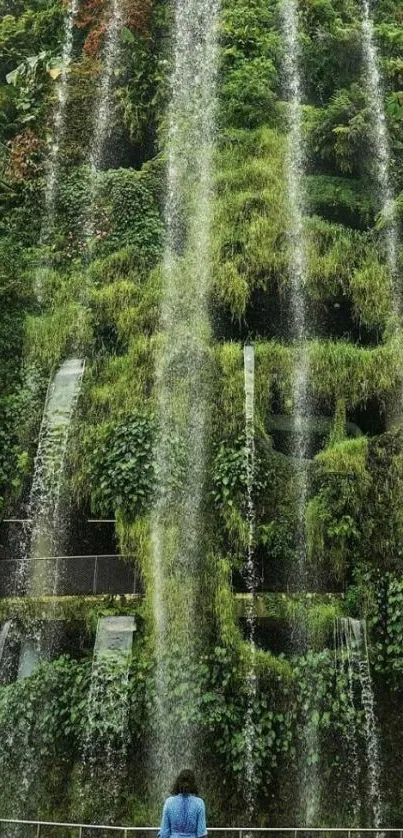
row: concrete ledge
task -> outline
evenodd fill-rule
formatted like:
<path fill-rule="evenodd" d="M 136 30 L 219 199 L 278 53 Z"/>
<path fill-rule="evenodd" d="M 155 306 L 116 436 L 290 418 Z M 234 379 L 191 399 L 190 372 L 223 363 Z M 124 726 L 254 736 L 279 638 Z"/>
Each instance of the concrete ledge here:
<path fill-rule="evenodd" d="M 0 623 L 10 619 L 16 619 L 24 623 L 34 620 L 45 620 L 80 622 L 86 622 L 90 613 L 95 617 L 106 609 L 116 609 L 116 614 L 135 614 L 142 602 L 143 597 L 139 594 L 127 594 L 129 595 L 75 596 L 57 596 L 8 598 L 0 599 Z"/>
<path fill-rule="evenodd" d="M 104 610 L 116 609 L 116 614 L 129 615 L 137 613 L 143 602 L 143 596 L 139 594 L 126 594 L 128 595 L 57 596 L 6 598 L 0 599 L 0 624 L 9 619 L 16 619 L 26 623 L 32 620 L 86 622 L 89 614 L 93 616 L 101 615 Z M 269 592 L 254 596 L 256 619 L 261 620 L 280 620 L 288 622 L 303 609 L 312 612 L 316 610 L 327 612 L 330 618 L 333 609 L 336 616 L 343 616 L 344 595 L 332 593 L 311 593 L 303 594 L 280 592 Z M 247 593 L 234 593 L 236 616 L 241 619 L 246 616 L 253 596 Z"/>
<path fill-rule="evenodd" d="M 281 620 L 288 622 L 303 609 L 312 612 L 316 610 L 328 611 L 329 617 L 333 608 L 336 616 L 343 615 L 344 594 L 328 593 L 308 593 L 304 594 L 279 592 L 269 592 L 262 594 L 258 594 L 253 598 L 251 594 L 235 594 L 236 608 L 237 617 L 241 618 L 246 617 L 252 599 L 254 599 L 256 618 L 260 620 Z"/>

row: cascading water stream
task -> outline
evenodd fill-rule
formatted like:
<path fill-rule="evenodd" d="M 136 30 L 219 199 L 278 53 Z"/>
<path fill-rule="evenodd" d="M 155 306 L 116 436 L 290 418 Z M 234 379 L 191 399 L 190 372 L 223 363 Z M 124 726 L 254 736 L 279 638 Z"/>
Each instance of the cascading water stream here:
<path fill-rule="evenodd" d="M 0 632 L 0 683 L 2 683 L 3 669 L 3 657 L 7 641 L 10 631 L 12 623 L 11 620 L 6 620 L 2 626 Z"/>
<path fill-rule="evenodd" d="M 288 144 L 286 160 L 286 175 L 288 207 L 289 272 L 291 283 L 291 329 L 296 351 L 293 385 L 294 420 L 292 452 L 296 465 L 297 475 L 297 501 L 298 543 L 297 554 L 298 564 L 297 573 L 299 588 L 306 589 L 306 574 L 305 511 L 307 496 L 307 480 L 305 464 L 309 448 L 309 423 L 303 421 L 310 413 L 307 386 L 308 382 L 309 360 L 306 342 L 307 336 L 307 319 L 305 295 L 306 261 L 304 213 L 304 191 L 303 186 L 304 164 L 304 146 L 302 134 L 302 89 L 300 73 L 300 53 L 298 31 L 298 8 L 295 0 L 284 0 L 281 6 L 283 34 L 285 48 L 283 62 L 285 85 L 289 116 L 288 129 Z"/>
<path fill-rule="evenodd" d="M 56 203 L 60 173 L 60 151 L 65 138 L 66 126 L 66 111 L 68 100 L 68 79 L 73 50 L 74 28 L 79 6 L 79 0 L 71 0 L 65 19 L 62 55 L 61 71 L 56 90 L 56 101 L 53 114 L 51 137 L 48 144 L 48 152 L 45 165 L 44 212 L 42 217 L 39 241 L 41 245 L 51 240 L 55 227 L 55 221 Z M 37 298 L 41 303 L 42 293 L 42 279 L 41 270 L 37 270 L 34 282 L 34 288 Z"/>
<path fill-rule="evenodd" d="M 293 387 L 293 411 L 292 456 L 294 461 L 296 496 L 296 566 L 290 584 L 301 592 L 306 592 L 308 586 L 306 556 L 305 516 L 308 490 L 307 462 L 310 445 L 311 409 L 308 390 L 309 356 L 307 341 L 308 329 L 305 290 L 307 259 L 305 239 L 305 206 L 303 181 L 305 168 L 305 158 L 302 125 L 302 91 L 298 12 L 297 0 L 281 0 L 282 31 L 284 44 L 283 64 L 284 90 L 287 102 L 288 124 L 288 142 L 286 160 L 286 181 L 288 210 L 289 272 L 291 283 L 291 335 L 293 339 L 295 352 Z M 300 799 L 301 821 L 308 826 L 315 825 L 318 816 L 320 800 L 319 749 L 317 725 L 310 719 L 303 733 L 303 751 L 301 758 Z M 304 621 L 300 620 L 293 632 L 293 642 L 296 652 L 300 654 L 305 651 L 307 642 Z"/>
<path fill-rule="evenodd" d="M 349 672 L 349 680 L 352 685 L 354 677 L 358 678 L 361 690 L 361 701 L 364 712 L 365 724 L 365 740 L 368 782 L 368 796 L 372 813 L 372 827 L 378 830 L 381 826 L 382 814 L 382 803 L 380 787 L 381 769 L 380 749 L 375 711 L 375 705 L 370 668 L 366 628 L 365 621 L 348 618 L 339 618 L 336 635 L 340 650 L 347 652 L 347 660 Z M 353 687 L 351 687 L 350 700 L 354 701 Z"/>
<path fill-rule="evenodd" d="M 119 37 L 124 22 L 122 4 L 121 0 L 112 0 L 110 8 L 110 17 L 108 23 L 103 54 L 102 71 L 94 110 L 93 135 L 90 151 L 90 163 L 94 176 L 101 167 L 104 156 L 106 137 L 110 122 L 112 84 L 117 58 L 119 54 Z"/>
<path fill-rule="evenodd" d="M 375 705 L 370 669 L 366 629 L 365 621 L 351 620 L 351 626 L 357 651 L 361 649 L 358 659 L 358 669 L 362 691 L 362 700 L 365 716 L 366 738 L 368 769 L 370 788 L 370 796 L 373 813 L 373 826 L 378 829 L 381 825 L 382 805 L 380 787 L 381 766 L 380 759 L 380 751 L 375 712 Z"/>
<path fill-rule="evenodd" d="M 61 146 L 65 138 L 66 124 L 66 110 L 68 99 L 68 83 L 69 69 L 72 57 L 74 28 L 79 6 L 79 0 L 71 0 L 67 13 L 65 22 L 63 44 L 61 73 L 57 85 L 57 99 L 53 117 L 53 128 L 52 135 L 49 145 L 46 166 L 45 201 L 45 213 L 42 225 L 41 240 L 53 232 L 54 226 L 55 206 L 59 176 Z"/>
<path fill-rule="evenodd" d="M 17 593 L 22 596 L 27 590 L 32 595 L 48 595 L 53 593 L 57 582 L 55 575 L 55 563 L 45 560 L 56 555 L 63 531 L 63 522 L 60 517 L 60 500 L 67 445 L 72 416 L 80 390 L 85 363 L 80 359 L 70 359 L 63 364 L 49 385 L 34 466 L 34 472 L 27 514 L 27 523 L 24 528 L 21 557 L 17 574 Z"/>
<path fill-rule="evenodd" d="M 351 780 L 350 785 L 352 801 L 352 825 L 358 827 L 360 823 L 361 800 L 360 791 L 360 767 L 357 738 L 355 698 L 355 674 L 353 663 L 351 644 L 346 641 L 349 621 L 344 618 L 337 618 L 334 624 L 334 642 L 336 682 L 341 694 L 346 690 L 343 676 L 347 675 L 348 709 L 348 722 L 346 726 L 346 735 L 348 755 L 348 773 Z"/>
<path fill-rule="evenodd" d="M 103 53 L 102 70 L 94 105 L 93 120 L 93 132 L 89 155 L 90 170 L 89 199 L 87 204 L 86 231 L 86 237 L 89 245 L 95 233 L 94 214 L 97 192 L 97 176 L 103 165 L 105 156 L 105 148 L 110 121 L 112 102 L 112 84 L 120 50 L 120 33 L 124 25 L 124 16 L 122 4 L 122 0 L 111 0 L 109 18 L 106 33 Z"/>
<path fill-rule="evenodd" d="M 248 595 L 246 613 L 246 620 L 249 645 L 249 662 L 247 676 L 247 708 L 244 729 L 246 748 L 245 787 L 245 796 L 249 816 L 252 821 L 254 810 L 256 733 L 253 715 L 257 684 L 256 677 L 256 655 L 255 632 L 256 628 L 255 597 L 257 584 L 254 551 L 255 525 L 255 511 L 253 495 L 255 471 L 255 439 L 254 416 L 255 394 L 255 359 L 253 346 L 244 346 L 245 411 L 245 436 L 247 495 L 247 510 L 248 532 L 247 560 L 245 571 L 245 578 Z"/>
<path fill-rule="evenodd" d="M 87 806 L 91 812 L 91 800 L 96 789 L 97 780 L 109 790 L 103 802 L 103 816 L 107 822 L 113 822 L 116 817 L 119 796 L 127 780 L 127 744 L 129 737 L 129 676 L 135 619 L 130 616 L 101 617 L 98 622 L 94 649 L 89 696 L 87 706 L 87 715 L 82 753 L 83 758 L 81 792 L 82 816 L 86 816 Z"/>
<path fill-rule="evenodd" d="M 393 299 L 394 313 L 398 315 L 401 311 L 401 293 L 398 280 L 398 261 L 399 239 L 398 223 L 394 207 L 394 196 L 391 183 L 390 168 L 391 161 L 390 146 L 386 121 L 383 91 L 374 31 L 374 25 L 369 0 L 363 0 L 362 5 L 363 14 L 362 27 L 362 37 L 364 66 L 365 70 L 364 79 L 369 102 L 371 117 L 371 138 L 373 143 L 374 163 L 374 171 L 381 210 L 385 225 L 385 235 L 386 257 L 393 284 Z"/>
<path fill-rule="evenodd" d="M 185 721 L 186 707 L 178 725 L 173 722 L 172 678 L 177 679 L 177 694 L 183 693 L 182 702 L 192 703 L 200 689 L 194 665 L 201 647 L 199 586 L 201 582 L 203 550 L 202 501 L 206 464 L 206 450 L 210 329 L 208 307 L 208 292 L 211 270 L 211 220 L 212 158 L 215 132 L 218 0 L 178 0 L 176 5 L 173 65 L 167 139 L 166 243 L 164 256 L 159 349 L 157 353 L 155 388 L 159 434 L 154 453 L 158 487 L 151 523 L 152 597 L 155 622 L 155 644 L 157 691 L 156 730 L 154 741 L 154 773 L 161 792 L 166 790 L 174 772 L 195 759 L 195 730 Z"/>
<path fill-rule="evenodd" d="M 16 595 L 45 596 L 54 594 L 57 587 L 56 563 L 52 557 L 56 555 L 58 546 L 62 544 L 65 522 L 60 505 L 67 445 L 73 411 L 78 397 L 85 364 L 81 359 L 71 359 L 63 364 L 49 385 L 41 427 L 26 521 L 20 546 L 21 554 L 17 570 L 16 585 Z M 55 621 L 50 621 L 51 635 L 44 638 L 41 623 L 33 623 L 25 635 L 20 636 L 21 644 L 18 677 L 22 678 L 31 674 L 39 662 L 52 655 L 58 643 L 58 629 Z M 16 806 L 22 806 L 35 782 L 35 775 L 38 765 L 38 755 L 30 742 L 30 724 L 26 724 L 27 745 L 24 754 L 24 765 Z"/>

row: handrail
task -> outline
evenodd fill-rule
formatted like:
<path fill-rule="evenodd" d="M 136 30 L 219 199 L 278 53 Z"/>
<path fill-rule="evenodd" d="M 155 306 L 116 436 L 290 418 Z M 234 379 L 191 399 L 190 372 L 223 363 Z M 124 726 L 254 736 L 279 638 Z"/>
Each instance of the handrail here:
<path fill-rule="evenodd" d="M 116 558 L 123 559 L 134 558 L 134 554 L 127 555 L 119 554 L 107 553 L 105 554 L 91 554 L 46 556 L 36 557 L 30 557 L 25 560 L 25 563 L 41 561 L 52 561 L 78 559 L 109 559 Z M 19 563 L 19 559 L 7 558 L 2 558 L 0 561 L 0 568 L 2 563 Z"/>
<path fill-rule="evenodd" d="M 352 834 L 369 833 L 373 834 L 398 833 L 402 838 L 403 829 L 388 827 L 390 828 L 376 827 L 366 828 L 352 827 L 245 827 L 236 826 L 232 827 L 209 827 L 208 832 L 219 832 L 244 834 L 253 833 L 292 833 L 296 835 L 302 833 L 345 833 Z M 129 833 L 144 832 L 158 832 L 160 827 L 152 826 L 116 826 L 105 824 L 92 824 L 28 820 L 0 818 L 0 824 L 10 824 L 35 826 L 40 828 L 48 826 L 58 828 L 101 830 Z"/>
<path fill-rule="evenodd" d="M 62 597 L 70 595 L 130 595 L 138 593 L 139 577 L 138 568 L 132 556 L 116 553 L 100 554 L 45 556 L 32 557 L 25 560 L 6 558 L 0 559 L 0 598 L 11 598 L 25 599 L 30 596 L 29 584 L 25 584 L 31 570 L 36 568 L 41 573 L 46 573 L 46 585 L 43 589 L 43 596 L 53 596 Z"/>
<path fill-rule="evenodd" d="M 27 524 L 32 523 L 32 518 L 3 518 L 0 520 L 0 524 Z M 95 519 L 94 518 L 90 519 L 86 519 L 86 523 L 91 524 L 95 524 L 116 523 L 116 518 L 112 519 L 99 518 Z"/>

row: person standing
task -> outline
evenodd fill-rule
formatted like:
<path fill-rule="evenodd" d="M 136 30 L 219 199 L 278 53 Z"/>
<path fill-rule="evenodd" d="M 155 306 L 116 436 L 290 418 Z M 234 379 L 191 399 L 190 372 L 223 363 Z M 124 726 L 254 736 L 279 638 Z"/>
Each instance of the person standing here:
<path fill-rule="evenodd" d="M 157 838 L 203 838 L 207 837 L 206 813 L 204 800 L 199 795 L 194 772 L 186 768 L 180 772 L 174 784 L 171 795 L 164 803 L 160 829 Z"/>

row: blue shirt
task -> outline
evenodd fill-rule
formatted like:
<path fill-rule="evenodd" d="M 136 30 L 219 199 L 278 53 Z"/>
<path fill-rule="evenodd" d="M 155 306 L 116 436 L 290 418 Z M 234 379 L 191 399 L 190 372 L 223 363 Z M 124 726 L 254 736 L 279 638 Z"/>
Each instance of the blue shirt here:
<path fill-rule="evenodd" d="M 201 798 L 194 795 L 185 795 L 179 794 L 166 799 L 163 810 L 161 825 L 159 833 L 159 838 L 189 838 L 202 838 L 207 834 L 206 821 L 205 806 L 204 802 Z"/>

